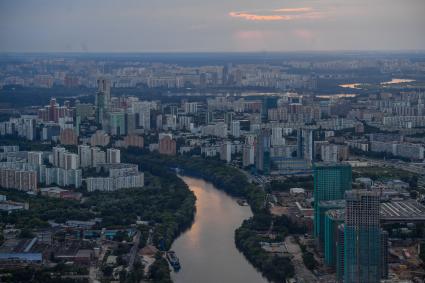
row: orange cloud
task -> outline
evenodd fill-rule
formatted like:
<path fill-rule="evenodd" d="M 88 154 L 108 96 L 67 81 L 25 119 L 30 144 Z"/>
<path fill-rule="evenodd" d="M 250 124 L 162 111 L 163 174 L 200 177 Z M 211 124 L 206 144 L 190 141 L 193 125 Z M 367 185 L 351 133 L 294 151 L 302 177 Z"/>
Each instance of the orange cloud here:
<path fill-rule="evenodd" d="M 275 12 L 288 13 L 297 13 L 308 12 L 314 10 L 310 7 L 301 7 L 297 8 L 284 8 L 272 10 Z"/>
<path fill-rule="evenodd" d="M 285 20 L 289 20 L 289 16 L 277 15 L 263 15 L 255 14 L 244 12 L 231 12 L 228 14 L 232 17 L 237 18 L 241 18 L 252 21 L 274 21 Z"/>
<path fill-rule="evenodd" d="M 310 7 L 300 7 L 296 8 L 284 8 L 266 11 L 259 13 L 250 12 L 246 11 L 234 12 L 230 12 L 229 16 L 233 18 L 239 18 L 251 21 L 287 21 L 301 19 L 316 19 L 321 18 L 325 15 L 323 13 L 315 11 Z"/>

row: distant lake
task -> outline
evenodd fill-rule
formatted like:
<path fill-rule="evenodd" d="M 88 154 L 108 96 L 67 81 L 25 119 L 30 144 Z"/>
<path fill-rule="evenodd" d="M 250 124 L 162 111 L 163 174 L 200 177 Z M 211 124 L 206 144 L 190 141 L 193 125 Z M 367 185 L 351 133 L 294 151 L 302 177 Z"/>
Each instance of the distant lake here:
<path fill-rule="evenodd" d="M 352 94 L 346 93 L 348 94 L 339 94 L 323 95 L 318 95 L 315 97 L 324 99 L 339 98 L 353 98 L 357 96 L 357 94 Z"/>
<path fill-rule="evenodd" d="M 353 83 L 349 84 L 346 84 L 338 85 L 343 88 L 358 89 L 362 89 L 359 86 L 362 84 L 360 83 Z"/>
<path fill-rule="evenodd" d="M 409 79 L 393 78 L 391 81 L 381 82 L 380 85 L 387 85 L 405 83 L 413 82 L 416 80 Z M 350 83 L 348 84 L 343 84 L 339 85 L 339 87 L 353 89 L 362 89 L 361 86 L 362 85 L 366 83 Z"/>
<path fill-rule="evenodd" d="M 409 79 L 405 79 L 393 78 L 391 81 L 383 82 L 380 84 L 383 85 L 395 84 L 406 83 L 413 82 L 416 80 Z"/>

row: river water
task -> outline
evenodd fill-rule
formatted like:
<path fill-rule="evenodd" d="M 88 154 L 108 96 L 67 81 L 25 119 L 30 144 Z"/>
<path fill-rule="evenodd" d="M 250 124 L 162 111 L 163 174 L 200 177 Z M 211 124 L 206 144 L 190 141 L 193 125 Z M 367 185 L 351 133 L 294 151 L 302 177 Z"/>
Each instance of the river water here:
<path fill-rule="evenodd" d="M 172 272 L 171 276 L 175 283 L 257 283 L 268 282 L 246 260 L 242 254 L 238 251 L 234 243 L 234 232 L 241 224 L 243 220 L 252 216 L 251 209 L 247 206 L 241 206 L 237 204 L 235 200 L 209 183 L 199 179 L 187 177 L 181 177 L 183 179 L 196 196 L 196 213 L 195 220 L 191 228 L 180 236 L 173 244 L 171 249 L 175 251 L 180 260 L 182 269 L 178 273 Z"/>

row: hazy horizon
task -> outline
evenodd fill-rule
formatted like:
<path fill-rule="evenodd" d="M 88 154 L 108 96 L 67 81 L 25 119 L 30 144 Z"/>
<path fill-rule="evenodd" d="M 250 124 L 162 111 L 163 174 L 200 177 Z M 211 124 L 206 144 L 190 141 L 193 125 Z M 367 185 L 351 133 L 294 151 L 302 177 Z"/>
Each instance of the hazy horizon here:
<path fill-rule="evenodd" d="M 282 52 L 345 52 L 368 51 L 398 52 L 402 51 L 413 52 L 425 50 L 425 37 L 421 35 L 425 26 L 425 0 L 373 0 L 298 0 L 278 1 L 274 0 L 254 1 L 234 0 L 198 1 L 194 0 L 164 1 L 111 0 L 97 1 L 34 0 L 18 1 L 5 0 L 0 2 L 0 52 L 50 53 L 77 52 L 100 53 L 177 53 Z"/>

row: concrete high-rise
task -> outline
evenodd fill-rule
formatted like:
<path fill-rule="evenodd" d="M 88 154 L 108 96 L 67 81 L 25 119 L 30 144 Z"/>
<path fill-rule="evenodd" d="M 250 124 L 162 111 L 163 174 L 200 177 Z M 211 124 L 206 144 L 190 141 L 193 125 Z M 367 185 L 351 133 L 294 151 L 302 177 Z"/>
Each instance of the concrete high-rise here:
<path fill-rule="evenodd" d="M 109 148 L 107 150 L 107 163 L 114 163 L 112 164 L 120 163 L 120 151 L 119 149 Z"/>
<path fill-rule="evenodd" d="M 85 168 L 87 168 L 91 166 L 92 164 L 92 154 L 91 147 L 87 145 L 79 145 L 78 148 L 78 154 L 80 163 L 80 167 Z"/>
<path fill-rule="evenodd" d="M 380 217 L 380 199 L 379 192 L 375 191 L 361 190 L 351 190 L 346 193 L 345 225 L 344 228 L 344 283 L 356 283 L 367 282 L 369 283 L 380 282 L 381 276 L 381 240 Z"/>
<path fill-rule="evenodd" d="M 310 163 L 315 159 L 314 144 L 314 131 L 310 129 L 299 129 L 297 135 L 298 154 L 297 152 L 298 158 L 300 158 L 306 160 Z"/>

